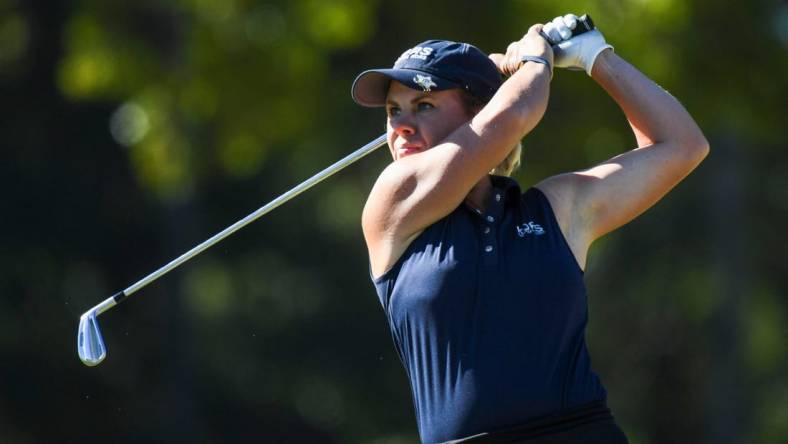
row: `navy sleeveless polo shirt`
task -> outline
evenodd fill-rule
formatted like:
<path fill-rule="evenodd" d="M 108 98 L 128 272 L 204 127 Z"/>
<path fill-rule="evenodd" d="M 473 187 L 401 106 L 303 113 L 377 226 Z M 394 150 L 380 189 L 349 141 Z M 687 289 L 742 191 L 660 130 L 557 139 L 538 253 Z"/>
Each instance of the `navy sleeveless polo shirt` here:
<path fill-rule="evenodd" d="M 386 314 L 395 345 L 410 382 L 421 441 L 428 443 L 440 442 L 524 424 L 532 419 L 605 398 L 607 393 L 591 368 L 584 335 L 588 317 L 587 299 L 583 275 L 561 232 L 548 201 L 538 189 L 532 187 L 523 195 L 514 179 L 490 175 L 494 189 L 482 214 L 464 205 L 427 228 L 413 241 L 391 269 L 373 281 Z"/>

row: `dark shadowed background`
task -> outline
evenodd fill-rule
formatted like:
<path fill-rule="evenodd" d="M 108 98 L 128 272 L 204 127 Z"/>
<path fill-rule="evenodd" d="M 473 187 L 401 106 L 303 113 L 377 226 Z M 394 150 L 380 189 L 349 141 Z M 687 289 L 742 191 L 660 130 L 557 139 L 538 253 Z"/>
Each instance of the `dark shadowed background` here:
<path fill-rule="evenodd" d="M 681 100 L 706 133 L 713 151 L 704 163 L 660 203 L 631 224 L 600 240 L 590 251 L 587 273 L 591 319 L 588 335 L 594 366 L 609 390 L 609 402 L 633 444 L 682 443 L 780 443 L 788 436 L 788 362 L 785 345 L 788 317 L 788 152 L 785 139 L 788 98 L 788 5 L 782 1 L 601 0 L 536 2 L 312 0 L 33 1 L 0 0 L 0 188 L 2 195 L 0 258 L 0 443 L 260 442 L 402 444 L 418 440 L 410 392 L 369 277 L 359 221 L 366 194 L 390 157 L 384 148 L 282 207 L 138 293 L 100 319 L 109 353 L 100 367 L 86 368 L 76 357 L 76 333 L 79 315 L 383 132 L 384 112 L 359 108 L 349 98 L 350 83 L 363 68 L 389 66 L 404 49 L 430 37 L 469 41 L 488 52 L 500 52 L 532 24 L 569 11 L 590 13 L 617 51 Z M 611 99 L 582 72 L 557 71 L 548 110 L 541 124 L 524 140 L 524 167 L 515 176 L 525 187 L 549 175 L 588 166 L 635 146 L 626 121 Z"/>

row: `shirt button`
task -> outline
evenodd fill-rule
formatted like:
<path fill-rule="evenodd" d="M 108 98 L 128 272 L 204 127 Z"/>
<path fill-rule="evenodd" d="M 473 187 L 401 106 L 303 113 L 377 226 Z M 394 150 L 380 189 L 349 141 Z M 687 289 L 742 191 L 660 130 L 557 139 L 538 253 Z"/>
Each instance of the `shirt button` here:
<path fill-rule="evenodd" d="M 501 200 L 501 196 L 500 194 L 496 194 L 495 197 L 496 201 L 500 201 Z"/>
<path fill-rule="evenodd" d="M 494 223 L 494 217 L 488 215 L 486 218 L 487 221 L 492 223 L 493 221 Z"/>
<path fill-rule="evenodd" d="M 484 229 L 484 233 L 487 234 L 491 233 L 490 232 L 490 227 L 485 227 Z"/>
<path fill-rule="evenodd" d="M 485 251 L 489 253 L 490 252 L 493 250 L 493 247 L 489 245 L 485 247 Z"/>

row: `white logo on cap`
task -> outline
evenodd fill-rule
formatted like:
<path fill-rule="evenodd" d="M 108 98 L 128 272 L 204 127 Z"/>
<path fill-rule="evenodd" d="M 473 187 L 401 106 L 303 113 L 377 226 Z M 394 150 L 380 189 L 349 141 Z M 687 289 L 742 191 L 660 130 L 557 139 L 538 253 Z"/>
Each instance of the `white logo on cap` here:
<path fill-rule="evenodd" d="M 431 76 L 427 76 L 416 74 L 414 78 L 412 79 L 414 83 L 422 87 L 425 92 L 430 92 L 432 87 L 437 87 L 437 84 L 432 80 Z"/>
<path fill-rule="evenodd" d="M 432 55 L 434 49 L 430 47 L 423 47 L 417 46 L 407 50 L 403 53 L 400 56 L 395 63 L 395 64 L 400 62 L 405 59 L 413 58 L 426 61 L 428 57 Z"/>

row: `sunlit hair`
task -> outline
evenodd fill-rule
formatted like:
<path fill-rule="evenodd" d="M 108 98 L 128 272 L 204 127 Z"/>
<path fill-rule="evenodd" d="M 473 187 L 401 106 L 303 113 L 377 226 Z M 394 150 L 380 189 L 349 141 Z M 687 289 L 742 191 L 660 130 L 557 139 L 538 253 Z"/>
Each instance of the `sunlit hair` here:
<path fill-rule="evenodd" d="M 522 145 L 519 141 L 503 161 L 490 172 L 490 174 L 502 176 L 509 176 L 521 166 L 521 159 Z"/>
<path fill-rule="evenodd" d="M 518 141 L 504 160 L 497 166 L 490 171 L 490 174 L 502 176 L 509 176 L 520 167 L 521 163 L 522 144 Z M 475 115 L 487 104 L 467 91 L 461 90 L 463 102 L 470 114 Z"/>

